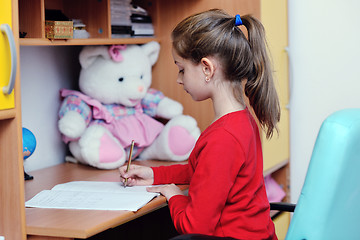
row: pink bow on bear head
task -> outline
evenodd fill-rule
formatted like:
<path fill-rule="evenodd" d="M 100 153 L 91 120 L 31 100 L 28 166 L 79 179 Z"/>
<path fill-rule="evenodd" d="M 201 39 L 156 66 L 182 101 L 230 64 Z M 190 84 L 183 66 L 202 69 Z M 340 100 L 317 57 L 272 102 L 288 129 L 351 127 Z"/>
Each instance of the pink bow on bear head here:
<path fill-rule="evenodd" d="M 120 51 L 124 50 L 126 49 L 126 45 L 122 44 L 123 45 L 113 45 L 110 47 L 109 48 L 109 54 L 113 61 L 118 62 L 119 62 L 123 61 L 123 57 Z"/>

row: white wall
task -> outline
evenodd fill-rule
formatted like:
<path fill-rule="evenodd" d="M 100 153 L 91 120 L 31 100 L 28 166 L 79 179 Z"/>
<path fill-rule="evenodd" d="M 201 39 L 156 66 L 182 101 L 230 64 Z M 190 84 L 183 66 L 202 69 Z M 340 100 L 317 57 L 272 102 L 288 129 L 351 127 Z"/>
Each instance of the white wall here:
<path fill-rule="evenodd" d="M 303 183 L 317 133 L 322 122 L 328 115 L 337 110 L 345 108 L 360 107 L 360 13 L 360 1 L 356 0 L 288 0 L 290 73 L 291 81 L 290 114 L 290 153 L 291 163 L 290 170 L 291 192 L 291 202 L 297 202 Z"/>
<path fill-rule="evenodd" d="M 77 80 L 79 69 L 79 64 L 77 59 L 79 47 L 35 47 L 23 46 L 20 48 L 21 90 L 22 120 L 23 126 L 33 132 L 37 141 L 37 145 L 34 154 L 24 161 L 24 167 L 27 172 L 55 165 L 64 161 L 66 150 L 66 146 L 61 141 L 57 126 L 57 115 L 60 104 L 59 89 L 64 87 L 69 88 L 77 87 Z"/>

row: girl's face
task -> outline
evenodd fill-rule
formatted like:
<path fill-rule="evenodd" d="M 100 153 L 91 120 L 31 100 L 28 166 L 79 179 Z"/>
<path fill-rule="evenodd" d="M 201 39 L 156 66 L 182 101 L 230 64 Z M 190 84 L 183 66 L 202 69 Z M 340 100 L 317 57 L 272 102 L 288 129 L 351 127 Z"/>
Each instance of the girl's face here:
<path fill-rule="evenodd" d="M 179 70 L 177 81 L 178 84 L 183 85 L 184 90 L 191 95 L 192 99 L 196 101 L 201 101 L 207 99 L 211 96 L 208 85 L 205 80 L 205 75 L 201 64 L 195 64 L 189 60 L 187 60 L 179 56 L 173 48 L 172 52 L 175 64 L 176 64 Z"/>

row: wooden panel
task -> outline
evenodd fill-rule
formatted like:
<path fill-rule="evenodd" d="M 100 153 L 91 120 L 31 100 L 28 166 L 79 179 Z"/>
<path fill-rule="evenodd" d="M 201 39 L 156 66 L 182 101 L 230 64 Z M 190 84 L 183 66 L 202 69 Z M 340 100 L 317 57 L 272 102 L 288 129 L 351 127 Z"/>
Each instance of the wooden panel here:
<path fill-rule="evenodd" d="M 289 192 L 290 180 L 289 182 L 290 177 L 289 173 L 289 169 L 288 165 L 284 165 L 283 167 L 272 173 L 272 175 L 271 175 L 274 179 L 286 193 L 286 195 L 284 199 L 281 201 L 288 202 L 290 199 Z"/>
<path fill-rule="evenodd" d="M 19 14 L 20 18 L 19 29 L 20 32 L 26 32 L 26 38 L 40 38 L 45 36 L 44 32 L 44 7 L 43 0 L 19 0 Z"/>
<path fill-rule="evenodd" d="M 24 219 L 24 205 L 23 187 L 22 185 L 24 177 L 23 173 L 20 169 L 17 142 L 18 135 L 17 134 L 16 119 L 11 119 L 9 120 L 4 120 L 0 121 L 0 144 L 1 148 L 0 155 L 0 181 L 1 185 L 0 192 L 0 235 L 6 237 L 6 239 L 23 239 L 25 233 L 24 228 L 25 224 Z"/>
<path fill-rule="evenodd" d="M 161 27 L 156 32 L 157 37 L 161 42 L 161 49 L 159 59 L 154 67 L 153 74 L 153 87 L 163 91 L 168 96 L 182 103 L 184 107 L 184 113 L 192 116 L 197 120 L 201 130 L 203 130 L 213 121 L 213 111 L 211 101 L 209 100 L 202 102 L 194 102 L 188 94 L 184 92 L 183 88 L 176 83 L 176 79 L 178 71 L 173 61 L 171 53 L 171 42 L 170 35 L 172 30 L 179 21 L 192 14 L 213 8 L 222 8 L 230 14 L 235 16 L 237 14 L 252 14 L 258 18 L 260 15 L 260 4 L 258 0 L 254 0 L 250 1 L 246 0 L 227 1 L 211 0 L 170 0 L 158 0 L 158 10 L 161 14 L 158 15 L 156 20 Z"/>
<path fill-rule="evenodd" d="M 27 240 L 72 240 L 75 238 L 67 238 L 57 237 L 41 236 L 35 236 L 29 235 L 27 238 Z"/>
<path fill-rule="evenodd" d="M 290 152 L 289 137 L 289 111 L 286 107 L 288 103 L 289 97 L 288 58 L 286 48 L 288 46 L 287 15 L 287 0 L 279 0 L 271 1 L 261 0 L 261 19 L 266 31 L 266 35 L 271 56 L 273 61 L 275 81 L 280 100 L 281 110 L 281 118 L 279 124 L 279 136 L 275 133 L 271 140 L 266 140 L 264 132 L 262 135 L 263 143 L 264 165 L 265 171 L 275 165 L 285 160 L 289 159 Z"/>
<path fill-rule="evenodd" d="M 275 132 L 273 137 L 271 140 L 267 140 L 264 131 L 262 134 L 262 141 L 264 164 L 264 170 L 266 171 L 273 166 L 278 164 L 286 160 L 289 160 L 290 152 L 289 137 L 289 110 L 286 108 L 281 108 L 281 117 L 280 121 L 278 125 L 279 129 L 279 135 Z"/>
<path fill-rule="evenodd" d="M 6 239 L 24 239 L 25 234 L 24 199 L 24 186 L 23 188 L 24 175 L 22 165 L 22 156 L 19 156 L 19 144 L 18 140 L 19 136 L 17 119 L 11 119 L 9 120 L 4 120 L 0 121 L 0 144 L 1 148 L 0 155 L 0 181 L 1 185 L 0 194 L 0 235 L 6 236 Z"/>
<path fill-rule="evenodd" d="M 111 34 L 110 30 L 111 30 L 109 19 L 110 10 L 109 7 L 110 7 L 109 0 L 105 0 L 101 1 L 97 0 L 79 0 L 75 1 L 71 0 L 64 0 L 64 8 L 63 10 L 66 16 L 72 19 L 81 19 L 86 26 L 86 30 L 90 33 L 91 38 L 110 38 Z"/>
<path fill-rule="evenodd" d="M 149 37 L 147 38 L 124 38 L 118 39 L 100 38 L 78 39 L 61 39 L 51 40 L 44 38 L 28 38 L 20 39 L 20 45 L 25 46 L 50 46 L 48 45 L 55 46 L 73 46 L 78 45 L 76 46 L 95 45 L 101 45 L 124 44 L 142 44 L 146 43 L 150 41 L 157 41 L 157 39 L 155 38 Z"/>
<path fill-rule="evenodd" d="M 15 110 L 14 118 L 0 121 L 0 144 L 1 148 L 0 155 L 0 182 L 1 186 L 0 191 L 0 236 L 5 236 L 5 239 L 12 239 L 16 240 L 21 239 L 25 239 L 25 220 L 24 197 L 24 186 L 23 157 L 18 153 L 22 153 L 21 128 L 20 95 L 20 91 L 16 91 L 20 89 L 19 73 L 20 72 L 18 67 L 15 85 Z M 12 27 L 14 34 L 15 44 L 18 52 L 19 52 L 18 43 L 18 2 L 16 1 L 6 0 L 12 2 Z M 17 63 L 19 67 L 19 57 Z"/>
<path fill-rule="evenodd" d="M 274 219 L 275 228 L 276 234 L 279 240 L 285 239 L 290 221 L 290 213 L 286 212 L 284 212 L 282 213 Z"/>
<path fill-rule="evenodd" d="M 1 110 L 0 113 L 0 120 L 12 118 L 14 118 L 16 114 L 14 109 L 11 109 L 7 110 Z"/>

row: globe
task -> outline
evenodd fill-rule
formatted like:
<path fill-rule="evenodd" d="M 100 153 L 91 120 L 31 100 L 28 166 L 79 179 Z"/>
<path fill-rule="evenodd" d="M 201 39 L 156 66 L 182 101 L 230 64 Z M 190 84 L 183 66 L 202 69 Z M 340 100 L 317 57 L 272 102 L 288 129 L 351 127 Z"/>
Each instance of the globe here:
<path fill-rule="evenodd" d="M 36 139 L 34 135 L 31 131 L 26 128 L 22 128 L 23 142 L 23 154 L 24 160 L 31 156 L 35 150 L 36 146 Z"/>

